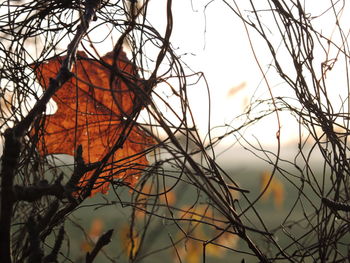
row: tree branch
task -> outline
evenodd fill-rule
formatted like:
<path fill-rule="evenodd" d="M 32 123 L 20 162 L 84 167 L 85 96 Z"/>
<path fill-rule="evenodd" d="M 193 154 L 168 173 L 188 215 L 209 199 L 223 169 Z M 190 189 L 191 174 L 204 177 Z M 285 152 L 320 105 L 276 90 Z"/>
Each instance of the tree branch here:
<path fill-rule="evenodd" d="M 43 263 L 55 262 L 59 262 L 57 260 L 58 253 L 62 245 L 62 243 L 64 236 L 64 229 L 63 225 L 60 229 L 57 237 L 53 248 L 50 254 L 46 256 L 43 260 Z"/>
<path fill-rule="evenodd" d="M 86 258 L 86 263 L 92 263 L 94 259 L 102 248 L 108 244 L 110 243 L 112 234 L 113 234 L 113 229 L 110 229 L 110 230 L 103 234 L 98 240 L 94 248 L 91 252 L 92 253 L 87 253 Z"/>
<path fill-rule="evenodd" d="M 50 79 L 49 87 L 48 87 L 43 96 L 35 105 L 25 118 L 14 128 L 16 136 L 22 136 L 28 129 L 36 117 L 44 111 L 48 102 L 60 87 L 62 87 L 64 83 L 68 81 L 73 75 L 70 71 L 74 62 L 79 44 L 85 35 L 89 27 L 90 22 L 94 19 L 97 8 L 100 6 L 100 0 L 87 0 L 85 6 L 85 12 L 78 27 L 77 26 L 77 31 L 72 41 L 67 48 L 67 55 L 61 66 L 61 67 L 55 79 Z"/>
<path fill-rule="evenodd" d="M 21 140 L 37 116 L 41 114 L 45 109 L 48 102 L 60 87 L 71 78 L 73 74 L 70 71 L 76 55 L 78 47 L 88 28 L 91 21 L 94 19 L 96 11 L 100 5 L 100 0 L 87 0 L 85 6 L 85 11 L 80 24 L 72 41 L 67 48 L 67 55 L 55 79 L 50 79 L 49 86 L 40 100 L 39 99 L 26 117 L 11 129 L 6 130 L 5 135 L 5 140 L 4 153 L 2 158 L 1 183 L 1 193 L 0 236 L 0 262 L 5 263 L 12 263 L 10 248 L 11 247 L 10 232 L 12 212 L 14 202 L 13 185 L 14 177 L 17 165 L 19 161 L 21 146 Z"/>
<path fill-rule="evenodd" d="M 322 199 L 322 203 L 326 206 L 332 209 L 337 211 L 341 211 L 350 212 L 350 204 L 348 204 L 341 202 L 337 202 L 327 198 L 323 197 Z"/>
<path fill-rule="evenodd" d="M 4 151 L 2 159 L 2 167 L 0 175 L 1 177 L 1 197 L 0 224 L 0 262 L 5 263 L 12 263 L 11 254 L 11 241 L 10 232 L 12 217 L 13 206 L 14 202 L 13 189 L 13 185 L 15 173 L 19 161 L 19 157 L 22 144 L 21 143 L 21 139 L 14 134 L 13 129 L 7 129 L 4 136 L 5 138 L 5 142 Z"/>
<path fill-rule="evenodd" d="M 35 221 L 33 216 L 30 216 L 26 224 L 29 236 L 29 249 L 30 255 L 29 253 L 28 263 L 36 263 L 41 262 L 43 255 L 43 251 L 41 250 L 40 243 L 41 243 L 40 238 L 39 232 L 38 223 Z"/>
<path fill-rule="evenodd" d="M 51 185 L 48 184 L 47 181 L 40 181 L 38 185 L 30 186 L 24 187 L 26 186 L 15 185 L 14 188 L 14 200 L 17 201 L 24 201 L 33 202 L 41 198 L 41 197 L 50 195 L 55 196 L 59 199 L 62 199 L 64 196 L 64 188 L 61 184 L 62 176 L 62 174 L 55 183 Z"/>

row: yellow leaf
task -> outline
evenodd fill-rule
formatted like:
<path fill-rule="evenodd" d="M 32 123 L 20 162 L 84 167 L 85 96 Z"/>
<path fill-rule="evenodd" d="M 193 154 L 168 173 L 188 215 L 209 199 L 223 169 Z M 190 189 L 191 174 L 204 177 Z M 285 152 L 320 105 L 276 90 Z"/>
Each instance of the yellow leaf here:
<path fill-rule="evenodd" d="M 209 205 L 199 205 L 193 206 L 185 205 L 181 207 L 181 211 L 179 211 L 179 217 L 185 219 L 202 220 L 204 216 L 208 216 L 209 211 L 208 206 Z"/>
<path fill-rule="evenodd" d="M 89 232 L 89 237 L 95 242 L 97 241 L 101 234 L 102 233 L 104 224 L 102 220 L 98 218 L 97 218 L 92 221 L 91 226 Z"/>
<path fill-rule="evenodd" d="M 275 182 L 273 190 L 274 200 L 275 207 L 279 208 L 280 210 L 283 206 L 285 194 L 284 188 L 283 184 L 279 181 L 278 181 L 276 182 Z"/>
<path fill-rule="evenodd" d="M 264 171 L 261 176 L 261 191 L 263 191 L 266 187 L 268 185 L 268 188 L 267 188 L 262 197 L 262 200 L 266 201 L 269 197 L 271 193 L 273 194 L 274 204 L 275 208 L 281 209 L 283 206 L 285 196 L 285 192 L 283 183 L 277 178 L 274 176 L 271 181 L 269 185 L 267 184 L 269 183 L 271 176 L 270 172 Z"/>
<path fill-rule="evenodd" d="M 186 263 L 200 263 L 202 253 L 202 244 L 191 239 L 187 239 L 185 242 L 181 243 L 181 247 L 178 250 L 178 256 L 176 253 L 175 258 L 177 259 L 179 255 L 181 262 Z"/>
<path fill-rule="evenodd" d="M 94 243 L 96 243 L 101 234 L 102 233 L 104 224 L 102 220 L 98 218 L 97 218 L 92 221 L 88 234 L 89 240 L 84 240 L 81 244 L 81 250 L 84 252 L 91 252 L 94 246 Z"/>
<path fill-rule="evenodd" d="M 174 191 L 168 191 L 170 192 L 166 192 L 166 193 L 159 196 L 160 200 L 161 203 L 170 205 L 170 206 L 175 204 L 176 200 L 176 195 Z"/>
<path fill-rule="evenodd" d="M 261 191 L 265 191 L 263 195 L 262 196 L 262 200 L 267 200 L 270 195 L 270 194 L 272 191 L 272 186 L 271 188 L 272 182 L 271 182 L 269 186 L 266 190 L 265 189 L 269 183 L 269 182 L 271 175 L 269 172 L 265 171 L 261 174 Z"/>
<path fill-rule="evenodd" d="M 93 248 L 92 244 L 88 243 L 90 242 L 85 241 L 83 242 L 82 242 L 81 246 L 81 250 L 86 253 L 89 252 L 91 252 Z"/>
<path fill-rule="evenodd" d="M 131 254 L 133 257 L 139 248 L 140 242 L 140 238 L 135 230 L 134 229 L 131 236 L 130 227 L 130 226 L 126 224 L 127 225 L 122 226 L 119 233 L 120 233 L 120 237 L 121 243 L 125 252 L 127 256 L 130 256 Z"/>
<path fill-rule="evenodd" d="M 236 247 L 237 249 L 239 239 L 238 235 L 231 234 L 231 233 L 226 232 L 221 235 L 221 236 L 217 238 L 214 242 L 223 246 L 235 249 Z M 206 251 L 208 255 L 221 258 L 224 257 L 225 253 L 227 249 L 223 247 L 213 244 L 208 244 L 206 248 Z"/>

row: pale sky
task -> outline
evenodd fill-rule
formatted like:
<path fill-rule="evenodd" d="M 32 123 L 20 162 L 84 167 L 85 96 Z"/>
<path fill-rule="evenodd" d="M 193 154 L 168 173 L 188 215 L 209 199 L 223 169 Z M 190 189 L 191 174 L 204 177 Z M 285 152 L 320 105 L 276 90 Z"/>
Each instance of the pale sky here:
<path fill-rule="evenodd" d="M 173 47 L 177 49 L 177 54 L 183 54 L 182 59 L 195 71 L 200 71 L 204 73 L 208 82 L 211 94 L 211 121 L 212 127 L 227 124 L 235 126 L 238 122 L 232 123 L 233 118 L 243 113 L 244 108 L 249 102 L 262 78 L 251 51 L 243 24 L 222 1 L 214 1 L 204 10 L 205 6 L 203 1 L 192 1 L 173 1 L 174 28 L 172 38 Z M 202 81 L 189 89 L 191 104 L 197 123 L 202 135 L 206 134 L 208 119 L 208 100 L 205 83 Z M 161 26 L 166 17 L 160 15 L 161 5 L 166 1 L 152 0 L 151 4 L 155 7 L 149 12 L 155 12 L 150 17 L 152 24 Z M 259 129 L 265 143 L 275 143 L 275 135 L 278 126 L 273 119 L 268 122 L 270 129 Z M 271 133 L 272 126 L 275 126 L 275 131 Z M 266 55 L 266 47 L 263 47 L 264 54 Z M 213 134 L 219 135 L 222 131 Z M 265 56 L 265 60 L 269 57 Z"/>
<path fill-rule="evenodd" d="M 188 53 L 182 58 L 193 70 L 204 72 L 211 92 L 212 110 L 211 118 L 212 126 L 226 124 L 239 126 L 239 122 L 233 118 L 243 113 L 245 107 L 252 97 L 261 99 L 270 97 L 265 84 L 262 80 L 262 75 L 253 56 L 243 24 L 233 12 L 221 0 L 213 1 L 204 11 L 205 4 L 211 1 L 173 1 L 174 29 L 172 36 L 172 42 L 178 54 Z M 320 1 L 307 1 L 306 11 L 311 15 L 314 28 L 341 46 L 340 36 L 335 26 L 335 18 L 333 10 L 329 8 L 332 2 L 328 0 Z M 340 56 L 335 68 L 327 74 L 327 80 L 331 88 L 329 95 L 335 107 L 335 111 L 341 107 L 341 101 L 347 98 L 346 76 L 344 72 L 344 58 Z M 278 127 L 275 114 L 259 123 L 247 132 L 246 137 L 256 136 L 264 145 L 277 145 L 276 134 Z M 192 105 L 200 130 L 204 133 L 207 123 L 207 116 L 203 112 L 203 101 L 206 93 L 203 82 L 196 86 L 191 88 L 190 94 L 193 94 Z M 281 123 L 281 143 L 288 143 L 297 139 L 299 130 L 297 122 L 287 113 L 280 113 Z M 266 45 L 262 40 L 253 30 L 249 29 L 254 48 L 260 64 L 264 71 L 268 69 L 272 60 Z M 294 96 L 291 91 L 276 74 L 272 67 L 267 77 L 274 96 Z M 347 35 L 349 30 L 350 7 L 345 6 L 344 11 L 337 14 L 338 21 Z M 152 0 L 154 14 L 159 14 L 150 17 L 155 19 L 154 24 L 161 25 L 162 17 L 159 12 L 162 0 Z M 319 47 L 315 52 L 315 65 L 319 64 L 327 59 Z M 278 32 L 271 26 L 271 39 L 278 44 L 281 40 Z M 237 1 L 242 11 L 250 10 L 249 1 Z M 330 59 L 336 56 L 336 49 L 330 47 Z M 253 1 L 262 5 L 261 9 L 267 8 L 265 1 Z M 336 12 L 342 7 L 342 0 L 335 7 Z M 274 24 L 273 20 L 266 20 L 267 26 Z M 286 61 L 284 66 L 288 66 L 289 61 Z M 283 49 L 280 53 L 283 59 Z"/>

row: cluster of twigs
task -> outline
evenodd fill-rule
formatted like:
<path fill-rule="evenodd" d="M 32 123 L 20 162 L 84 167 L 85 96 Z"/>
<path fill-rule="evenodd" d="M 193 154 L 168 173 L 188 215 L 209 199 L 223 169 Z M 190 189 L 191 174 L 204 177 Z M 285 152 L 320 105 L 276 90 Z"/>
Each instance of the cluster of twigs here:
<path fill-rule="evenodd" d="M 348 257 L 346 238 L 348 228 L 349 196 L 349 164 L 347 156 L 348 114 L 347 95 L 341 108 L 343 112 L 336 112 L 328 95 L 326 75 L 331 68 L 332 59 L 325 60 L 319 73 L 313 54 L 315 45 L 327 45 L 338 50 L 337 57 L 348 59 L 347 40 L 340 25 L 337 26 L 344 43 L 338 45 L 315 30 L 302 4 L 298 1 L 267 1 L 268 7 L 263 16 L 252 0 L 248 18 L 244 16 L 238 6 L 224 1 L 244 22 L 258 32 L 265 41 L 272 55 L 275 68 L 284 81 L 295 92 L 297 107 L 286 98 L 272 97 L 268 102 L 274 107 L 266 115 L 275 114 L 283 110 L 292 112 L 309 134 L 306 139 L 300 135 L 299 150 L 294 162 L 281 160 L 279 156 L 280 144 L 276 154 L 257 149 L 266 153 L 268 163 L 273 165 L 272 177 L 279 173 L 297 188 L 298 195 L 285 220 L 273 230 L 268 228 L 255 207 L 258 199 L 250 200 L 248 190 L 242 189 L 215 161 L 214 145 L 222 139 L 236 133 L 261 118 L 252 121 L 215 139 L 210 138 L 204 143 L 197 131 L 187 95 L 187 76 L 181 60 L 176 56 L 170 42 L 173 25 L 172 1 L 168 0 L 164 10 L 166 21 L 165 34 L 160 33 L 148 20 L 149 1 L 85 1 L 6 1 L 1 4 L 0 25 L 0 71 L 2 104 L 0 110 L 4 135 L 4 149 L 1 168 L 0 262 L 56 262 L 64 259 L 70 260 L 63 242 L 70 239 L 70 232 L 64 230 L 64 224 L 72 212 L 84 205 L 104 168 L 109 165 L 110 156 L 123 147 L 130 128 L 136 125 L 153 137 L 154 145 L 143 154 L 151 152 L 154 160 L 143 172 L 135 187 L 111 176 L 104 179 L 111 183 L 111 193 L 102 207 L 119 205 L 130 207 L 127 254 L 130 262 L 139 262 L 165 250 L 171 250 L 177 261 L 182 262 L 181 243 L 194 241 L 205 263 L 208 245 L 256 258 L 261 262 L 284 260 L 299 262 L 306 260 L 340 262 Z M 96 163 L 86 163 L 82 156 L 83 148 L 77 145 L 73 169 L 70 174 L 51 159 L 38 153 L 35 143 L 28 134 L 31 127 L 43 120 L 51 98 L 74 74 L 72 70 L 78 49 L 83 48 L 91 55 L 91 49 L 98 54 L 90 32 L 107 25 L 110 30 L 107 35 L 118 34 L 118 39 L 112 48 L 116 55 L 128 43 L 131 60 L 137 69 L 146 92 L 137 89 L 133 112 L 124 118 L 128 128 L 114 143 L 114 147 Z M 56 77 L 50 80 L 49 86 L 40 97 L 31 67 L 64 53 L 65 58 Z M 270 39 L 262 19 L 268 15 L 275 23 L 287 55 L 295 68 L 292 73 L 285 70 L 276 47 Z M 180 235 L 174 238 L 169 234 L 167 242 L 152 250 L 146 243 L 157 237 L 152 228 L 159 219 L 178 229 Z M 92 262 L 103 247 L 109 243 L 113 231 L 111 230 L 101 236 L 86 257 L 84 262 Z M 321 179 L 309 161 L 318 148 L 324 161 Z M 185 188 L 190 192 L 187 209 L 171 201 L 171 193 L 184 193 Z M 93 174 L 78 194 L 79 182 L 87 172 L 94 170 Z M 275 237 L 282 232 L 291 242 L 283 248 Z M 150 120 L 140 125 L 140 112 L 146 112 Z M 119 198 L 122 189 L 130 189 L 130 196 L 126 199 Z M 294 165 L 297 173 L 284 169 L 283 162 Z M 178 109 L 168 102 L 168 97 L 177 98 Z M 229 244 L 238 239 L 242 241 L 242 249 Z M 148 56 L 147 51 L 151 47 L 157 51 L 155 57 Z M 205 235 L 197 235 L 197 229 L 205 227 Z M 138 222 L 137 215 L 140 211 L 144 215 L 142 223 Z M 120 77 L 119 72 L 111 70 L 111 78 Z M 296 210 L 303 212 L 303 218 L 295 218 Z M 309 138 L 314 138 L 314 145 L 307 149 Z M 268 245 L 266 250 L 262 247 L 261 238 Z M 111 255 L 107 258 L 113 262 L 118 256 Z M 242 201 L 235 198 L 237 192 L 242 196 Z M 157 86 L 168 87 L 159 92 Z M 51 236 L 55 241 L 50 245 L 48 240 Z M 224 235 L 228 243 L 221 242 Z"/>
<path fill-rule="evenodd" d="M 170 40 L 173 25 L 171 0 L 167 1 L 166 14 L 166 30 L 163 36 L 147 22 L 147 10 L 148 2 L 104 2 L 89 0 L 84 2 L 74 1 L 58 2 L 54 1 L 24 2 L 2 2 L 2 9 L 9 9 L 0 18 L 3 23 L 1 27 L 2 47 L 1 51 L 4 106 L 11 105 L 3 109 L 4 145 L 1 178 L 1 245 L 0 258 L 1 262 L 20 262 L 26 260 L 30 262 L 48 262 L 57 261 L 64 237 L 69 238 L 69 233 L 65 233 L 61 226 L 72 211 L 78 208 L 90 194 L 98 177 L 112 154 L 123 146 L 127 132 L 117 139 L 112 150 L 96 164 L 86 164 L 83 159 L 81 146 L 77 147 L 73 172 L 65 183 L 58 165 L 38 154 L 34 143 L 28 139 L 27 135 L 31 126 L 40 121 L 52 96 L 73 76 L 72 69 L 78 48 L 85 47 L 83 40 L 89 41 L 89 25 L 95 20 L 107 24 L 120 33 L 119 39 L 113 48 L 117 54 L 125 41 L 130 45 L 132 60 L 141 70 L 147 66 L 143 64 L 148 62 L 150 70 L 138 72 L 144 80 L 143 84 L 148 92 L 140 94 L 133 112 L 126 119 L 130 126 L 135 125 L 141 109 L 145 108 L 151 119 L 151 128 L 147 132 L 152 134 L 159 150 L 165 157 L 160 157 L 156 151 L 154 164 L 145 170 L 145 174 L 134 189 L 130 205 L 135 208 L 131 214 L 129 259 L 134 262 L 142 259 L 148 253 L 141 253 L 148 229 L 147 225 L 157 216 L 166 219 L 183 229 L 182 223 L 190 224 L 179 241 L 186 239 L 195 239 L 203 243 L 204 253 L 206 245 L 215 243 L 215 240 L 225 233 L 242 238 L 254 254 L 263 261 L 267 261 L 266 257 L 249 236 L 248 231 L 262 233 L 266 232 L 246 226 L 235 209 L 235 201 L 230 191 L 246 192 L 238 187 L 235 183 L 215 162 L 207 151 L 210 147 L 205 148 L 196 130 L 187 95 L 186 75 L 178 58 L 171 49 Z M 191 209 L 184 211 L 188 216 L 177 217 L 174 213 L 183 209 L 165 204 L 169 214 L 165 216 L 159 210 L 159 197 L 166 195 L 181 182 L 193 186 L 198 194 L 204 194 L 209 199 L 207 210 L 215 211 L 215 216 L 202 215 L 199 219 L 192 218 L 195 214 L 193 209 L 200 200 L 195 201 Z M 65 54 L 65 58 L 56 77 L 51 79 L 48 87 L 39 98 L 30 67 L 59 54 Z M 169 104 L 166 99 L 153 88 L 158 84 L 167 83 L 177 79 L 176 90 L 169 84 L 172 95 L 179 98 L 180 112 Z M 135 223 L 135 210 L 143 210 L 148 216 L 142 233 L 138 233 L 142 238 L 137 248 L 133 239 L 136 228 Z M 215 235 L 208 240 L 199 239 L 191 234 L 198 225 L 204 224 L 217 231 Z M 150 181 L 157 186 L 156 191 L 153 195 L 153 203 L 149 197 L 142 203 L 139 197 L 143 192 L 143 186 Z M 86 262 L 91 262 L 101 248 L 108 243 L 111 232 L 107 232 L 109 237 L 103 235 L 93 251 L 86 256 Z M 80 180 L 85 173 L 94 169 L 95 172 L 78 197 L 76 191 Z M 159 50 L 154 60 L 148 59 L 144 46 L 150 42 Z M 112 178 L 104 178 L 113 184 L 115 192 L 127 184 Z M 45 249 L 47 238 L 57 232 L 58 234 L 51 250 Z M 159 104 L 163 104 L 175 118 L 175 123 L 163 114 Z M 171 246 L 157 248 L 157 252 L 168 248 L 176 250 L 179 242 L 171 239 Z M 159 127 L 167 139 L 156 136 L 157 131 L 154 127 Z M 161 66 L 166 57 L 169 67 L 164 70 Z M 177 133 L 185 137 L 185 143 L 180 143 Z M 6 93 L 13 93 L 9 101 L 5 101 Z M 194 153 L 189 150 L 189 142 L 195 146 Z M 29 98 L 35 99 L 34 106 L 29 106 Z M 148 94 L 150 93 L 160 102 L 155 103 Z M 193 153 L 201 156 L 201 161 L 195 160 Z M 170 186 L 165 181 L 169 178 L 174 181 Z M 70 39 L 65 50 L 63 47 L 67 39 Z"/>
<path fill-rule="evenodd" d="M 2 10 L 7 7 L 8 13 L 2 14 L 1 19 L 4 23 L 1 28 L 3 42 L 1 51 L 2 63 L 1 78 L 4 84 L 2 88 L 4 97 L 6 91 L 13 93 L 12 100 L 6 103 L 11 105 L 10 116 L 3 121 L 5 125 L 13 119 L 14 124 L 6 129 L 4 135 L 4 148 L 1 171 L 1 207 L 0 222 L 1 226 L 0 241 L 1 245 L 0 260 L 4 262 L 21 262 L 25 260 L 29 262 L 55 262 L 64 237 L 64 230 L 60 227 L 53 250 L 45 256 L 42 245 L 43 240 L 53 231 L 53 227 L 74 207 L 78 205 L 78 202 L 70 202 L 69 208 L 59 210 L 59 201 L 67 198 L 73 199 L 69 190 L 70 182 L 75 180 L 80 175 L 82 167 L 78 164 L 69 182 L 64 186 L 62 182 L 62 176 L 56 178 L 54 184 L 49 184 L 41 170 L 40 157 L 35 155 L 32 147 L 26 141 L 25 137 L 34 120 L 44 112 L 49 101 L 53 95 L 72 75 L 70 71 L 76 55 L 77 49 L 100 5 L 99 1 L 86 1 L 80 20 L 73 38 L 67 49 L 67 57 L 55 79 L 51 79 L 49 87 L 43 95 L 27 113 L 22 113 L 23 104 L 27 103 L 30 94 L 36 94 L 33 85 L 28 85 L 29 76 L 26 69 L 33 58 L 27 50 L 28 41 L 32 38 L 38 38 L 55 31 L 57 28 L 50 29 L 51 19 L 55 19 L 57 10 L 65 11 L 72 6 L 61 5 L 54 2 L 18 3 L 2 2 Z M 48 48 L 53 48 L 59 44 L 50 42 L 48 47 L 44 45 L 43 52 Z M 49 23 L 47 30 L 42 30 L 41 25 L 44 21 Z M 91 262 L 96 252 L 87 256 L 87 261 Z M 15 231 L 12 230 L 17 223 L 23 226 Z M 29 206 L 23 205 L 23 201 L 30 202 Z M 39 200 L 46 198 L 44 205 Z M 55 196 L 54 201 L 46 197 Z M 77 164 L 79 159 L 79 150 L 77 156 Z M 53 21 L 54 27 L 59 25 Z M 20 180 L 22 184 L 16 185 Z"/>
<path fill-rule="evenodd" d="M 281 112 L 287 112 L 296 119 L 295 125 L 299 125 L 299 142 L 295 146 L 298 150 L 293 159 L 283 159 L 280 155 L 281 148 L 278 144 L 278 151 L 273 153 L 259 145 L 257 147 L 252 144 L 248 147 L 274 168 L 272 176 L 282 176 L 295 190 L 297 194 L 283 221 L 273 232 L 289 242 L 281 248 L 283 252 L 273 249 L 269 252 L 271 261 L 287 260 L 291 262 L 346 262 L 349 257 L 349 157 L 348 133 L 349 129 L 349 94 L 348 75 L 349 57 L 347 24 L 343 20 L 342 14 L 347 12 L 348 8 L 346 1 L 324 1 L 324 9 L 319 9 L 317 13 L 307 7 L 307 1 L 270 0 L 261 2 L 250 1 L 249 11 L 243 12 L 238 2 L 231 3 L 224 1 L 233 12 L 241 18 L 249 35 L 259 33 L 271 55 L 272 61 L 268 74 L 262 72 L 271 96 L 265 103 L 273 105 L 272 109 L 266 115 L 273 113 L 278 116 Z M 277 97 L 273 95 L 277 88 L 271 88 L 273 80 L 269 79 L 270 71 L 275 71 L 284 83 L 278 88 L 287 90 L 291 97 Z M 338 74 L 335 81 L 330 79 L 334 69 Z M 319 20 L 324 22 L 328 29 L 318 27 Z M 314 157 L 322 159 L 315 164 Z M 260 63 L 258 56 L 256 63 Z"/>

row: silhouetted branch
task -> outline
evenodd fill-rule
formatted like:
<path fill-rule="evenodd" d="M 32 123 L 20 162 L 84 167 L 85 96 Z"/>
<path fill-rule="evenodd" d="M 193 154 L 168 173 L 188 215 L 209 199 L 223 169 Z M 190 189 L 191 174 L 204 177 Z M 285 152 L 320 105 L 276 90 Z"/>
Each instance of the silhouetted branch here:
<path fill-rule="evenodd" d="M 102 235 L 98 240 L 94 248 L 89 254 L 89 251 L 86 255 L 86 263 L 92 263 L 95 258 L 101 249 L 105 246 L 110 243 L 113 232 L 113 228 Z"/>
<path fill-rule="evenodd" d="M 68 81 L 73 75 L 73 73 L 71 73 L 71 69 L 74 62 L 76 56 L 77 50 L 82 39 L 85 35 L 89 27 L 90 22 L 92 21 L 95 16 L 95 13 L 100 4 L 100 0 L 87 0 L 85 7 L 85 11 L 80 24 L 77 28 L 76 32 L 73 39 L 70 43 L 67 48 L 67 55 L 61 66 L 61 67 L 55 79 L 52 78 L 47 89 L 44 93 L 41 99 L 37 101 L 33 108 L 28 114 L 21 122 L 16 125 L 14 129 L 17 136 L 22 136 L 28 129 L 33 122 L 35 118 L 45 110 L 47 104 L 52 97 L 62 85 Z"/>
<path fill-rule="evenodd" d="M 65 195 L 64 188 L 61 183 L 63 176 L 62 174 L 56 181 L 55 183 L 51 185 L 46 181 L 45 180 L 41 181 L 38 185 L 30 186 L 25 186 L 15 185 L 14 188 L 14 197 L 16 201 L 23 201 L 32 202 L 37 200 L 44 196 L 54 196 L 58 198 L 58 199 L 62 199 Z"/>
<path fill-rule="evenodd" d="M 38 227 L 40 231 L 40 232 L 44 230 L 44 228 L 50 226 L 50 224 L 49 224 L 52 218 L 55 214 L 57 211 L 59 207 L 59 202 L 56 198 L 56 200 L 49 204 L 48 208 L 45 215 L 39 220 Z M 49 228 L 49 233 L 50 231 L 53 228 Z M 48 234 L 47 232 L 45 236 Z"/>
<path fill-rule="evenodd" d="M 78 185 L 80 180 L 84 175 L 85 173 L 94 169 L 96 167 L 91 167 L 91 165 L 86 165 L 82 157 L 83 151 L 82 145 L 78 145 L 76 152 L 75 161 L 75 166 L 74 171 L 69 180 L 66 184 L 65 187 L 66 191 L 71 195 L 74 191 L 75 192 L 79 189 Z"/>
<path fill-rule="evenodd" d="M 30 216 L 26 225 L 28 231 L 29 237 L 29 249 L 28 263 L 36 263 L 41 262 L 42 259 L 44 254 L 41 248 L 41 243 L 39 230 L 37 221 L 35 220 L 33 216 Z"/>
<path fill-rule="evenodd" d="M 12 263 L 11 254 L 11 242 L 10 233 L 12 217 L 14 200 L 13 185 L 15 174 L 19 160 L 19 157 L 22 145 L 21 138 L 16 136 L 13 129 L 7 129 L 4 135 L 5 139 L 4 152 L 2 157 L 1 178 L 1 200 L 0 223 L 0 242 L 1 246 L 0 253 L 0 262 L 7 263 Z"/>
<path fill-rule="evenodd" d="M 1 182 L 1 190 L 0 241 L 1 246 L 0 253 L 0 261 L 4 263 L 12 263 L 10 249 L 11 245 L 10 234 L 12 211 L 14 201 L 13 184 L 15 173 L 19 160 L 21 149 L 21 142 L 22 138 L 36 117 L 44 111 L 48 102 L 59 88 L 67 81 L 71 78 L 72 74 L 70 71 L 76 55 L 77 49 L 91 22 L 100 3 L 101 2 L 92 0 L 86 2 L 85 12 L 74 38 L 68 47 L 67 56 L 58 73 L 56 78 L 51 80 L 48 88 L 40 100 L 38 100 L 32 109 L 23 120 L 18 123 L 11 129 L 6 130 L 5 135 L 5 142 L 4 151 L 2 159 Z M 28 187 L 30 188 L 18 186 L 16 189 L 16 198 L 29 201 L 33 201 L 46 194 L 50 194 L 59 195 L 60 186 L 54 185 L 55 186 Z M 39 235 L 33 229 L 29 228 L 32 234 L 32 238 L 35 239 L 34 235 Z M 36 256 L 33 256 L 33 260 L 40 259 Z M 36 244 L 32 242 L 32 247 Z"/>
<path fill-rule="evenodd" d="M 350 204 L 348 204 L 341 202 L 337 202 L 327 198 L 323 197 L 322 199 L 322 203 L 326 205 L 328 207 L 337 211 L 341 211 L 350 212 Z"/>
<path fill-rule="evenodd" d="M 56 239 L 54 246 L 50 254 L 44 257 L 43 262 L 43 263 L 58 262 L 57 259 L 58 254 L 61 248 L 63 239 L 64 237 L 64 227 L 62 226 L 59 230 L 59 232 Z"/>

